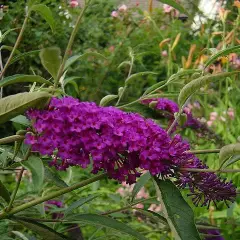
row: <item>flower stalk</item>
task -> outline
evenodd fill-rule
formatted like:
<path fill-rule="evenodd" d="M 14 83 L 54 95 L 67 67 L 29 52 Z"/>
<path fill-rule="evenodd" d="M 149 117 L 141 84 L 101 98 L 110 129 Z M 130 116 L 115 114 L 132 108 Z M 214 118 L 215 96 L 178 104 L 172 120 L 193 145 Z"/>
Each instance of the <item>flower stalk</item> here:
<path fill-rule="evenodd" d="M 90 178 L 79 183 L 77 183 L 73 185 L 59 190 L 42 197 L 40 197 L 31 201 L 16 207 L 7 212 L 6 211 L 1 213 L 0 214 L 0 219 L 3 219 L 9 217 L 9 216 L 17 213 L 41 203 L 60 196 L 70 192 L 77 189 L 85 186 L 94 182 L 102 179 L 106 177 L 107 175 L 108 174 L 104 173 L 97 176 Z"/>
<path fill-rule="evenodd" d="M 84 7 L 81 12 L 77 19 L 76 23 L 72 32 L 66 49 L 65 52 L 62 62 L 58 71 L 57 78 L 55 79 L 54 88 L 57 88 L 59 81 L 62 75 L 64 70 L 65 64 L 67 60 L 70 55 L 71 50 L 74 42 L 74 40 L 78 31 L 80 27 L 80 24 L 85 12 L 89 5 L 91 1 L 92 0 L 90 0 L 86 3 L 85 3 Z"/>

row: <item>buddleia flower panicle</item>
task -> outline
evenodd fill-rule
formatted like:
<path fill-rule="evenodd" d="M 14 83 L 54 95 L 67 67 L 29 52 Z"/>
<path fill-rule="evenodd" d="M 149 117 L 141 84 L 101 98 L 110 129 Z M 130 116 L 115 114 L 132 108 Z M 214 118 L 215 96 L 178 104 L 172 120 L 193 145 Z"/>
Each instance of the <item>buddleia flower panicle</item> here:
<path fill-rule="evenodd" d="M 136 182 L 136 178 L 140 176 L 142 170 L 147 170 L 153 175 L 160 174 L 164 179 L 170 177 L 177 178 L 177 183 L 179 187 L 189 187 L 192 193 L 195 194 L 194 202 L 206 205 L 211 201 L 216 202 L 222 200 L 233 200 L 236 194 L 236 190 L 231 182 L 228 183 L 220 179 L 214 174 L 181 172 L 181 168 L 187 167 L 196 168 L 205 168 L 201 161 L 191 154 L 187 153 L 190 148 L 189 144 L 178 135 L 171 139 L 167 132 L 158 125 L 152 119 L 146 119 L 135 113 L 126 113 L 114 107 L 101 107 L 92 102 L 81 102 L 71 97 L 64 97 L 60 99 L 53 97 L 47 109 L 43 110 L 38 110 L 34 109 L 30 110 L 26 114 L 32 124 L 32 131 L 26 135 L 25 143 L 32 146 L 32 150 L 48 156 L 52 158 L 50 165 L 54 166 L 59 170 L 64 170 L 70 166 L 79 166 L 85 168 L 92 164 L 92 173 L 96 174 L 100 171 L 105 171 L 109 177 L 118 180 L 120 183 L 125 181 L 130 184 Z M 206 186 L 202 183 L 206 182 Z M 198 196 L 201 196 L 200 201 Z"/>

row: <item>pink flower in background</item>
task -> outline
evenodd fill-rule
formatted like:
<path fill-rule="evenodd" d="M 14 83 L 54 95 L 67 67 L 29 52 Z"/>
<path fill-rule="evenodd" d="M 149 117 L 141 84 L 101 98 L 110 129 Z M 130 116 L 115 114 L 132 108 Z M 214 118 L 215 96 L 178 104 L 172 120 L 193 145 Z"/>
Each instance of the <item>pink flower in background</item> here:
<path fill-rule="evenodd" d="M 168 52 L 165 50 L 161 52 L 162 57 L 167 57 L 168 56 Z"/>
<path fill-rule="evenodd" d="M 138 203 L 138 204 L 134 206 L 137 208 L 143 209 L 144 207 L 145 206 L 141 203 Z"/>
<path fill-rule="evenodd" d="M 115 46 L 110 46 L 109 49 L 110 52 L 114 52 L 115 48 Z"/>
<path fill-rule="evenodd" d="M 111 16 L 115 18 L 119 17 L 118 16 L 118 12 L 116 11 L 112 11 Z"/>
<path fill-rule="evenodd" d="M 217 119 L 218 113 L 216 112 L 211 112 L 210 115 L 210 121 L 215 121 Z"/>
<path fill-rule="evenodd" d="M 70 6 L 73 8 L 77 7 L 79 4 L 77 0 L 71 0 L 70 2 Z"/>
<path fill-rule="evenodd" d="M 207 121 L 207 124 L 210 128 L 212 126 L 213 122 L 214 121 Z"/>
<path fill-rule="evenodd" d="M 174 8 L 167 4 L 163 4 L 163 8 L 165 13 L 170 13 Z"/>
<path fill-rule="evenodd" d="M 161 209 L 161 205 L 151 204 L 149 208 L 147 209 L 154 212 L 161 212 L 162 208 Z"/>
<path fill-rule="evenodd" d="M 235 115 L 234 114 L 234 109 L 233 108 L 229 108 L 227 112 L 227 114 L 229 117 L 229 118 L 233 120 Z"/>
<path fill-rule="evenodd" d="M 127 11 L 127 6 L 124 4 L 118 8 L 118 10 L 123 12 Z"/>

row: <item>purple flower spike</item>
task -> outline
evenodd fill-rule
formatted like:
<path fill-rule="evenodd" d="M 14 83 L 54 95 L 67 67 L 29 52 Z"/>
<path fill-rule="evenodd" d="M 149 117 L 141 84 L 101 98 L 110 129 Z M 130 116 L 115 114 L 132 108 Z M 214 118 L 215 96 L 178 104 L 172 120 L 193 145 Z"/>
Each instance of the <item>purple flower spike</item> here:
<path fill-rule="evenodd" d="M 210 201 L 233 201 L 236 195 L 236 190 L 231 182 L 226 182 L 213 173 L 209 173 L 203 172 L 199 173 L 182 171 L 182 168 L 206 168 L 197 157 L 186 152 L 190 149 L 190 145 L 177 134 L 172 140 L 167 132 L 158 125 L 152 119 L 145 119 L 138 114 L 134 113 L 126 113 L 114 107 L 102 107 L 90 102 L 80 102 L 70 96 L 59 99 L 53 97 L 47 110 L 31 110 L 26 113 L 32 124 L 32 132 L 26 135 L 25 143 L 32 145 L 32 150 L 37 151 L 41 154 L 50 156 L 52 160 L 50 164 L 60 170 L 64 170 L 70 166 L 80 166 L 84 169 L 92 163 L 92 172 L 95 174 L 101 171 L 105 171 L 111 179 L 113 178 L 121 182 L 134 183 L 141 173 L 140 169 L 149 170 L 152 175 L 160 174 L 164 178 L 172 177 L 177 178 L 177 183 L 179 187 L 189 187 L 195 204 L 209 205 Z M 169 104 L 168 109 L 174 109 Z"/>

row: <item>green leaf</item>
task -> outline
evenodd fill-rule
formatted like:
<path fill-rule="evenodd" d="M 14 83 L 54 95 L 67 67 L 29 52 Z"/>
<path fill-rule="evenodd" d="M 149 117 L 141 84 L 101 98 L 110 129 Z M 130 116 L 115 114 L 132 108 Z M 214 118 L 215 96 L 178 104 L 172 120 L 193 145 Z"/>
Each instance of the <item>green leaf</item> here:
<path fill-rule="evenodd" d="M 223 72 L 225 73 L 210 74 L 206 76 L 203 76 L 193 80 L 189 83 L 184 86 L 180 92 L 178 99 L 178 102 L 180 106 L 183 106 L 189 97 L 193 95 L 195 93 L 200 90 L 200 88 L 213 81 L 219 80 L 221 78 L 225 78 L 234 74 L 239 73 L 237 72 Z"/>
<path fill-rule="evenodd" d="M 224 169 L 225 168 L 235 163 L 240 160 L 240 155 L 234 155 L 236 156 L 232 156 L 229 160 L 224 162 L 222 165 L 225 163 L 227 163 L 224 165 Z"/>
<path fill-rule="evenodd" d="M 118 98 L 118 95 L 108 95 L 106 96 L 101 99 L 99 106 L 100 105 L 101 106 L 105 106 L 110 102 L 115 99 Z"/>
<path fill-rule="evenodd" d="M 81 199 L 73 203 L 68 207 L 64 213 L 65 217 L 71 213 L 77 208 L 85 204 L 86 203 L 87 203 L 98 197 L 97 195 L 90 195 L 87 197 L 81 198 Z"/>
<path fill-rule="evenodd" d="M 149 172 L 148 172 L 144 174 L 138 179 L 138 180 L 136 184 L 134 186 L 132 193 L 132 201 L 133 201 L 137 194 L 144 185 L 150 180 L 151 176 Z"/>
<path fill-rule="evenodd" d="M 171 6 L 180 12 L 181 12 L 185 14 L 190 17 L 190 15 L 180 4 L 173 0 L 157 0 L 165 4 L 167 4 Z"/>
<path fill-rule="evenodd" d="M 17 116 L 9 120 L 15 123 L 22 124 L 20 125 L 26 126 L 30 126 L 30 122 L 24 115 L 21 115 Z"/>
<path fill-rule="evenodd" d="M 39 157 L 34 156 L 30 156 L 27 161 L 23 161 L 22 164 L 22 165 L 30 171 L 31 171 L 32 175 L 32 179 L 34 187 L 34 190 L 38 191 L 42 188 L 44 180 L 44 167 L 42 161 Z"/>
<path fill-rule="evenodd" d="M 0 195 L 8 204 L 10 201 L 10 195 L 8 191 L 4 185 L 1 181 L 0 179 Z"/>
<path fill-rule="evenodd" d="M 28 75 L 18 74 L 8 77 L 4 78 L 1 82 L 0 80 L 0 87 L 4 87 L 8 85 L 19 83 L 31 82 L 32 83 L 36 82 L 42 84 L 52 85 L 53 84 L 40 76 L 34 75 Z"/>
<path fill-rule="evenodd" d="M 127 225 L 114 219 L 104 216 L 102 216 L 94 214 L 78 214 L 73 216 L 71 217 L 73 218 L 68 218 L 69 221 L 74 222 L 84 222 L 89 224 L 92 225 L 100 226 L 112 229 L 118 231 L 122 233 L 128 234 L 140 240 L 146 240 L 146 239 L 143 235 L 136 231 L 131 228 Z"/>
<path fill-rule="evenodd" d="M 11 46 L 3 45 L 0 47 L 0 51 L 5 50 L 7 50 L 11 52 L 13 49 L 13 47 Z M 18 49 L 17 51 L 16 49 L 15 54 L 21 54 L 21 53 Z"/>
<path fill-rule="evenodd" d="M 144 93 L 143 94 L 144 97 L 146 95 L 153 91 L 155 91 L 160 87 L 161 87 L 166 84 L 167 81 L 162 81 L 160 82 L 159 82 L 153 85 L 146 89 Z"/>
<path fill-rule="evenodd" d="M 55 21 L 51 10 L 50 9 L 50 8 L 43 4 L 36 4 L 38 5 L 33 5 L 30 9 L 30 11 L 34 11 L 40 14 L 43 19 L 48 23 L 52 30 L 53 31 L 54 31 L 55 25 Z"/>
<path fill-rule="evenodd" d="M 0 36 L 0 43 L 2 43 L 5 39 L 8 34 L 13 31 L 19 28 L 12 28 L 14 29 L 10 29 L 5 32 L 3 32 L 5 33 Z"/>
<path fill-rule="evenodd" d="M 51 75 L 55 80 L 57 77 L 58 71 L 60 67 L 62 61 L 61 52 L 59 48 L 57 47 L 49 47 L 51 48 L 46 48 L 41 50 L 40 55 L 41 62 L 44 67 Z"/>
<path fill-rule="evenodd" d="M 240 154 L 240 143 L 236 143 L 234 144 L 230 144 L 225 146 L 220 149 L 219 157 L 220 163 L 220 169 L 226 161 L 231 157 L 235 155 Z"/>
<path fill-rule="evenodd" d="M 32 220 L 31 222 L 26 220 L 20 220 L 20 218 L 18 218 L 14 217 L 13 220 L 20 223 L 30 230 L 42 237 L 42 239 L 53 240 L 63 240 L 67 239 L 65 236 L 55 231 L 51 228 L 43 224 L 41 224 L 37 222 Z"/>
<path fill-rule="evenodd" d="M 200 73 L 203 71 L 199 69 L 189 69 L 185 70 L 183 69 L 179 69 L 181 70 L 176 73 L 172 75 L 171 76 L 167 81 L 167 85 L 168 84 L 175 81 L 176 80 L 180 80 L 178 79 L 184 76 L 196 73 Z"/>
<path fill-rule="evenodd" d="M 49 93 L 43 92 L 34 92 L 30 93 L 26 92 L 25 93 L 21 93 L 13 95 L 0 99 L 0 124 L 1 124 L 13 118 L 14 117 L 24 113 L 27 109 L 34 107 L 40 109 L 38 108 L 43 108 L 49 100 L 50 100 L 51 96 Z"/>
<path fill-rule="evenodd" d="M 157 75 L 159 74 L 154 72 L 148 71 L 144 72 L 141 72 L 133 74 L 125 80 L 125 83 L 126 85 L 132 83 L 134 79 L 135 80 L 137 78 L 147 75 Z"/>
<path fill-rule="evenodd" d="M 222 50 L 219 51 L 215 54 L 209 58 L 205 64 L 204 68 L 206 68 L 211 64 L 215 62 L 219 57 L 225 56 L 231 53 L 236 53 L 240 52 L 240 45 L 236 45 L 238 46 L 235 46 Z"/>
<path fill-rule="evenodd" d="M 27 56 L 29 56 L 35 54 L 39 54 L 40 52 L 40 50 L 35 50 L 27 52 L 26 52 L 19 54 L 12 58 L 9 65 L 10 65 Z"/>
<path fill-rule="evenodd" d="M 185 201 L 177 187 L 169 180 L 164 181 L 154 177 L 156 184 L 157 193 L 163 208 L 164 217 L 166 218 L 169 225 L 171 229 L 175 236 L 175 240 L 199 240 L 201 239 L 195 225 L 194 218 L 194 214 L 190 206 Z"/>
<path fill-rule="evenodd" d="M 79 95 L 79 88 L 77 82 L 74 80 L 82 79 L 82 77 L 67 77 L 69 78 L 65 78 L 63 81 L 64 85 L 64 88 L 67 84 L 71 84 L 74 88 L 75 90 Z"/>
<path fill-rule="evenodd" d="M 86 53 L 73 56 L 68 59 L 65 64 L 64 71 L 68 69 L 71 65 L 75 63 L 76 61 L 81 60 L 89 56 L 99 57 L 102 58 L 106 59 L 106 57 L 99 53 L 95 52 L 86 52 Z"/>
<path fill-rule="evenodd" d="M 44 168 L 44 177 L 48 180 L 55 184 L 57 186 L 61 188 L 68 187 L 68 186 L 59 176 L 57 172 L 55 172 L 50 168 L 46 166 Z"/>
<path fill-rule="evenodd" d="M 18 231 L 12 231 L 13 235 L 14 234 L 19 238 L 23 240 L 29 240 L 24 234 Z"/>

